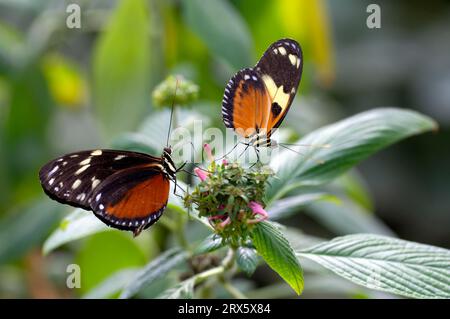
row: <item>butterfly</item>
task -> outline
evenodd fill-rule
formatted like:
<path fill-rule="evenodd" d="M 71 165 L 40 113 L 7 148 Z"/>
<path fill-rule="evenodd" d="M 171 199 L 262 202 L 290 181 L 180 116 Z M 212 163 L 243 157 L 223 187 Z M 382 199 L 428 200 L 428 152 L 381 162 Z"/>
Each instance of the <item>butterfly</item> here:
<path fill-rule="evenodd" d="M 39 178 L 44 191 L 51 198 L 61 203 L 91 211 L 102 221 L 109 226 L 122 230 L 130 230 L 136 237 L 143 230 L 155 223 L 162 215 L 166 207 L 169 195 L 170 181 L 176 182 L 176 174 L 181 167 L 177 170 L 171 156 L 172 151 L 171 147 L 165 147 L 161 157 L 156 157 L 142 153 L 127 151 L 101 149 L 84 151 L 68 154 L 51 161 L 43 166 L 39 172 Z"/>
<path fill-rule="evenodd" d="M 302 75 L 303 61 L 301 46 L 294 40 L 290 39 L 281 39 L 270 45 L 254 68 L 246 68 L 239 71 L 231 78 L 225 88 L 222 104 L 222 115 L 225 126 L 232 129 L 239 135 L 249 140 L 246 146 L 265 147 L 276 146 L 276 141 L 271 139 L 272 131 L 280 126 L 286 115 L 295 96 Z"/>

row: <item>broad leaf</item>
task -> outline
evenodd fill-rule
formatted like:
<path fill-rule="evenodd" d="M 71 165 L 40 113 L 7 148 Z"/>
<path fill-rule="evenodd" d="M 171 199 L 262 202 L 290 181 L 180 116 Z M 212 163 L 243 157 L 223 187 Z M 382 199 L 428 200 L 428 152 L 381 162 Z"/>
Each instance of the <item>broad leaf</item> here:
<path fill-rule="evenodd" d="M 59 218 L 60 210 L 57 204 L 47 199 L 37 201 L 33 201 L 19 211 L 15 209 L 0 221 L 0 264 L 2 264 L 18 258 L 27 252 L 32 248 L 40 245 L 43 240 L 54 226 Z"/>
<path fill-rule="evenodd" d="M 195 277 L 191 277 L 191 278 L 179 283 L 173 287 L 168 289 L 158 296 L 159 299 L 192 299 L 194 294 Z"/>
<path fill-rule="evenodd" d="M 104 232 L 93 235 L 83 242 L 82 248 L 77 251 L 75 258 L 75 263 L 81 268 L 80 277 L 81 287 L 77 290 L 82 294 L 86 293 L 103 282 L 112 275 L 123 269 L 133 267 L 142 267 L 146 264 L 147 258 L 145 252 L 135 239 L 128 233 L 118 231 L 112 232 Z"/>
<path fill-rule="evenodd" d="M 238 69 L 253 64 L 252 57 L 253 52 L 252 41 L 249 31 L 244 21 L 237 11 L 228 1 L 220 0 L 210 0 L 206 1 L 200 0 L 184 0 L 182 2 L 185 20 L 187 24 L 204 42 L 213 54 L 226 60 L 233 68 Z"/>
<path fill-rule="evenodd" d="M 271 220 L 277 220 L 291 216 L 298 212 L 303 207 L 320 200 L 338 201 L 338 199 L 332 195 L 324 193 L 306 193 L 292 196 L 278 200 L 273 203 L 268 210 L 268 213 Z"/>
<path fill-rule="evenodd" d="M 197 254 L 202 254 L 211 252 L 216 250 L 224 246 L 224 244 L 221 236 L 218 235 L 214 233 L 204 239 L 195 249 L 194 253 Z"/>
<path fill-rule="evenodd" d="M 151 59 L 149 35 L 150 21 L 147 2 L 143 0 L 135 0 L 131 1 L 120 1 L 107 24 L 106 28 L 99 40 L 95 51 L 93 64 L 94 72 L 94 92 L 95 110 L 107 136 L 111 137 L 116 134 L 132 128 L 136 125 L 149 106 L 150 100 L 150 75 L 149 68 Z"/>
<path fill-rule="evenodd" d="M 303 274 L 302 269 L 289 242 L 283 235 L 279 229 L 270 222 L 260 222 L 255 227 L 252 234 L 253 243 L 257 251 L 271 268 L 281 276 L 294 290 L 297 294 L 301 294 L 303 287 Z"/>
<path fill-rule="evenodd" d="M 53 250 L 69 242 L 97 233 L 111 229 L 94 216 L 93 213 L 88 212 L 81 209 L 77 209 L 62 220 L 58 228 L 48 237 L 43 246 L 43 250 L 44 254 L 47 254 Z"/>
<path fill-rule="evenodd" d="M 383 236 L 362 234 L 339 237 L 304 250 L 297 251 L 297 256 L 309 258 L 348 280 L 369 288 L 415 298 L 450 298 L 450 250 Z"/>
<path fill-rule="evenodd" d="M 310 216 L 328 229 L 339 235 L 344 235 L 358 233 L 368 233 L 384 235 L 395 237 L 397 236 L 376 215 L 368 211 L 362 207 L 347 199 L 342 199 L 339 203 L 321 202 L 314 203 L 305 210 L 305 214 Z"/>
<path fill-rule="evenodd" d="M 113 230 L 113 229 L 102 222 L 91 212 L 80 209 L 76 209 L 62 220 L 59 226 L 46 240 L 43 246 L 43 252 L 46 254 L 63 245 L 76 240 L 104 231 Z M 174 194 L 172 189 L 170 190 L 169 197 L 168 209 L 176 210 L 185 213 L 181 206 L 182 204 L 179 198 Z M 193 213 L 192 215 L 197 218 L 203 223 L 207 225 L 207 221 L 201 219 Z M 177 182 L 185 189 L 183 182 Z"/>
<path fill-rule="evenodd" d="M 277 175 L 272 181 L 269 191 L 269 197 L 272 201 L 282 196 L 291 190 L 300 186 L 320 185 L 329 182 L 372 154 L 383 148 L 409 136 L 436 129 L 437 125 L 432 119 L 413 111 L 390 108 L 379 108 L 356 115 L 310 133 L 298 142 L 299 144 L 316 146 L 307 148 L 302 156 L 288 150 L 280 152 L 272 161 L 272 165 Z"/>
<path fill-rule="evenodd" d="M 185 261 L 188 255 L 186 251 L 183 251 L 178 248 L 174 248 L 165 252 L 152 261 L 148 264 L 140 271 L 136 275 L 125 287 L 120 296 L 120 298 L 129 298 L 133 296 L 146 286 L 150 284 L 157 279 L 161 278 L 167 274 L 171 270 L 180 264 Z"/>
<path fill-rule="evenodd" d="M 85 299 L 92 299 L 109 298 L 114 295 L 121 291 L 126 284 L 135 276 L 138 270 L 135 268 L 126 268 L 115 273 L 98 285 L 86 293 L 83 297 Z"/>
<path fill-rule="evenodd" d="M 239 247 L 236 252 L 236 260 L 237 264 L 241 270 L 245 272 L 248 276 L 252 275 L 256 269 L 258 265 L 258 257 L 256 252 L 255 249 L 246 247 Z"/>

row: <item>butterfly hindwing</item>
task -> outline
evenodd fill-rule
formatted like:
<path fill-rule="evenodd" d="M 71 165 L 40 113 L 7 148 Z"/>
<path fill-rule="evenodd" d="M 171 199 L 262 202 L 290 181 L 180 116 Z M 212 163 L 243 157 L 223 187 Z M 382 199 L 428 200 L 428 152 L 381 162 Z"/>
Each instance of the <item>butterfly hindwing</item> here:
<path fill-rule="evenodd" d="M 133 230 L 135 234 L 148 227 L 159 219 L 163 212 L 167 204 L 170 185 L 169 180 L 163 172 L 163 168 L 161 164 L 156 163 L 145 166 L 132 168 L 119 171 L 108 177 L 99 185 L 92 195 L 91 208 L 98 218 L 107 224 L 113 227 L 125 230 Z"/>
<path fill-rule="evenodd" d="M 124 151 L 108 150 L 89 150 L 65 155 L 48 163 L 40 170 L 39 175 L 40 181 L 46 194 L 53 199 L 59 202 L 88 210 L 90 210 L 91 195 L 98 186 L 109 176 L 121 170 L 162 161 L 161 159 L 141 153 Z"/>

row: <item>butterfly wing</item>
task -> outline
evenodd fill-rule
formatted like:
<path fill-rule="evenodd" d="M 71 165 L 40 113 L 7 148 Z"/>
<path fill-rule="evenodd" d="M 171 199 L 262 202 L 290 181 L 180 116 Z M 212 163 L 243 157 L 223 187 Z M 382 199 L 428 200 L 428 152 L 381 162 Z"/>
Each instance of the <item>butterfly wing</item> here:
<path fill-rule="evenodd" d="M 244 69 L 240 71 L 230 80 L 225 89 L 222 105 L 223 120 L 226 127 L 235 129 L 240 136 L 248 137 L 255 133 L 264 132 L 269 136 L 273 128 L 277 128 L 282 122 L 288 111 L 294 97 L 301 78 L 303 61 L 300 46 L 295 40 L 283 39 L 272 44 L 266 51 L 254 69 Z"/>
<path fill-rule="evenodd" d="M 272 105 L 271 106 L 270 118 L 268 122 L 268 130 L 279 127 L 287 113 L 294 98 L 301 78 L 303 66 L 303 58 L 300 45 L 294 40 L 290 39 L 281 39 L 272 44 L 265 52 L 257 64 L 254 69 L 259 73 L 271 98 Z"/>
<path fill-rule="evenodd" d="M 243 69 L 236 74 L 229 82 L 226 88 L 222 104 L 222 112 L 224 124 L 229 128 L 233 128 L 238 134 L 244 137 L 248 137 L 258 132 L 262 128 L 266 127 L 268 119 L 268 109 L 271 105 L 271 101 L 262 79 L 257 72 L 251 69 Z"/>
<path fill-rule="evenodd" d="M 49 197 L 62 203 L 88 210 L 93 210 L 97 217 L 112 227 L 136 231 L 137 228 L 142 229 L 154 223 L 160 216 L 166 205 L 169 191 L 169 181 L 163 172 L 164 170 L 161 158 L 151 156 L 146 154 L 134 152 L 110 150 L 89 150 L 65 155 L 46 164 L 39 172 L 40 182 L 45 192 Z M 140 223 L 140 228 L 136 226 L 136 221 Z M 108 211 L 103 208 L 110 207 Z M 122 225 L 124 221 L 127 225 Z"/>
<path fill-rule="evenodd" d="M 91 208 L 97 217 L 107 224 L 113 227 L 124 230 L 132 230 L 136 236 L 142 230 L 148 227 L 157 221 L 162 214 L 167 204 L 170 185 L 169 180 L 163 172 L 161 164 L 154 163 L 140 167 L 135 167 L 119 171 L 108 177 L 98 186 L 92 194 Z"/>

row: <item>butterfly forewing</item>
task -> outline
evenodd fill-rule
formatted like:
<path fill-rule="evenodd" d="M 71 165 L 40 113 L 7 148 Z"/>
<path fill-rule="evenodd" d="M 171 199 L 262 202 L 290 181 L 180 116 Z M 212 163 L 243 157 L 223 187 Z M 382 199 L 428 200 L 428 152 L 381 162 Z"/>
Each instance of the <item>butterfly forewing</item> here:
<path fill-rule="evenodd" d="M 93 192 L 107 177 L 119 171 L 129 168 L 155 163 L 160 163 L 162 159 L 141 153 L 124 151 L 108 150 L 89 150 L 65 155 L 48 163 L 40 170 L 39 175 L 40 181 L 44 190 L 51 198 L 63 203 L 89 210 Z"/>

